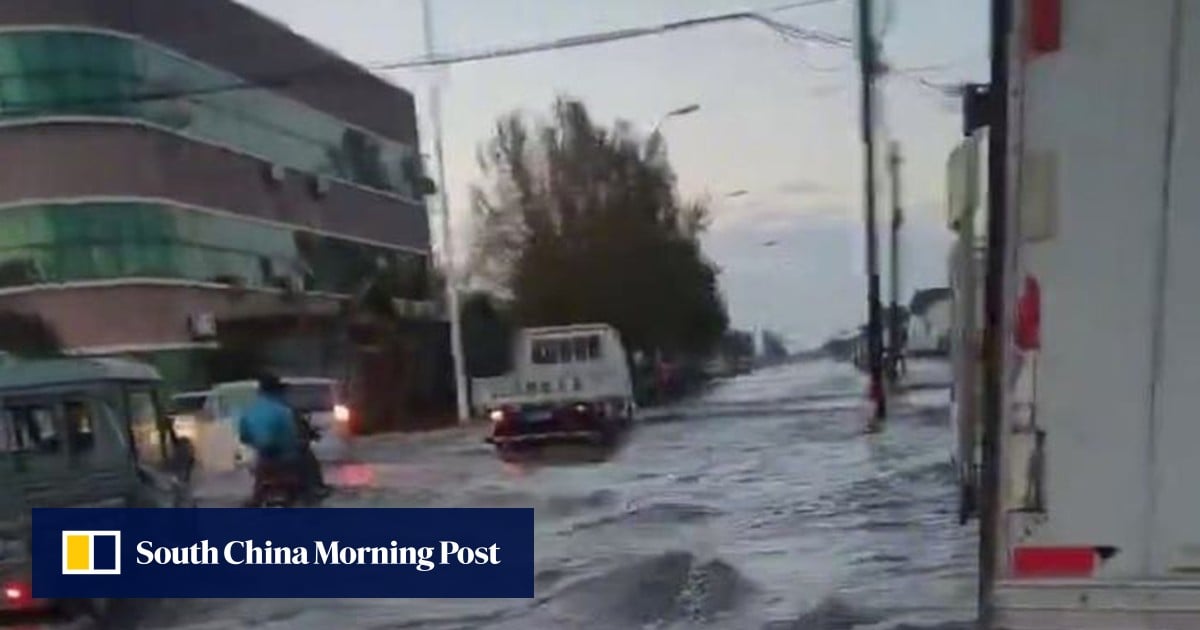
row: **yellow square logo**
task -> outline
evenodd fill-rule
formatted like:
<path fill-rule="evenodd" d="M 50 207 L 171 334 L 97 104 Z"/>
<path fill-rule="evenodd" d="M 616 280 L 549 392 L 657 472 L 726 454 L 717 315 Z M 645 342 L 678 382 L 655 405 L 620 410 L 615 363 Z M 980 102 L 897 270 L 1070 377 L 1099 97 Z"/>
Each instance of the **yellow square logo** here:
<path fill-rule="evenodd" d="M 120 531 L 63 531 L 62 536 L 62 575 L 120 575 Z"/>

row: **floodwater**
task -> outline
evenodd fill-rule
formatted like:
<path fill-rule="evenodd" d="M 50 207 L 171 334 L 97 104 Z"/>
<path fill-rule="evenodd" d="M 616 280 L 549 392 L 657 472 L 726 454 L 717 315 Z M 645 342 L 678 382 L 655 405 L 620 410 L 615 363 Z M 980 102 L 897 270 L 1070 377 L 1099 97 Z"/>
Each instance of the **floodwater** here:
<path fill-rule="evenodd" d="M 161 602 L 138 614 L 140 628 L 385 629 L 643 629 L 708 628 L 790 630 L 847 630 L 853 628 L 966 628 L 974 615 L 974 529 L 957 525 L 944 388 L 919 388 L 897 403 L 894 416 L 880 435 L 862 435 L 864 379 L 849 366 L 823 361 L 774 368 L 723 382 L 689 403 L 647 415 L 626 448 L 610 461 L 575 465 L 511 465 L 496 460 L 478 429 L 463 429 L 415 438 L 383 437 L 361 447 L 359 462 L 326 473 L 341 487 L 333 503 L 346 506 L 536 507 L 537 597 L 531 600 L 238 600 Z M 225 481 L 223 491 L 239 497 L 246 487 Z"/>

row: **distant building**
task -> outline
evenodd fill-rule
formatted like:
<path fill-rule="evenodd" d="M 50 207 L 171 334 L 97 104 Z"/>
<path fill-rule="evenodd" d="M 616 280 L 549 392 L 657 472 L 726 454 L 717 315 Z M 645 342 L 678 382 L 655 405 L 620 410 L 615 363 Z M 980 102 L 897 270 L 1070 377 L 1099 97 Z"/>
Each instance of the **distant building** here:
<path fill-rule="evenodd" d="M 413 96 L 231 0 L 0 0 L 0 164 L 0 310 L 39 314 L 56 329 L 68 351 L 82 355 L 131 355 L 154 362 L 177 386 L 202 386 L 210 376 L 210 360 L 228 331 L 273 344 L 269 361 L 314 372 L 316 356 L 330 357 L 347 333 L 336 319 L 350 296 L 361 292 L 373 277 L 386 274 L 411 323 L 414 364 L 444 365 L 446 326 L 428 291 L 430 239 Z"/>
<path fill-rule="evenodd" d="M 948 352 L 952 312 L 951 307 L 952 294 L 950 288 L 930 288 L 915 292 L 909 306 L 907 350 L 913 354 L 939 354 Z"/>

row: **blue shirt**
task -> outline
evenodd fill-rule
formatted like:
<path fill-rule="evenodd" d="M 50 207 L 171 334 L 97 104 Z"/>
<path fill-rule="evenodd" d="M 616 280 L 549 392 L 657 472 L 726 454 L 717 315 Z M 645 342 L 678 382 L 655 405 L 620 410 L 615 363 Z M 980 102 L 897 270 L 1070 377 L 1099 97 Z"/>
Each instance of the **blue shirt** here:
<path fill-rule="evenodd" d="M 239 435 L 241 442 L 254 449 L 262 456 L 271 457 L 290 457 L 298 452 L 298 433 L 292 410 L 277 398 L 260 394 L 242 413 L 239 419 Z"/>

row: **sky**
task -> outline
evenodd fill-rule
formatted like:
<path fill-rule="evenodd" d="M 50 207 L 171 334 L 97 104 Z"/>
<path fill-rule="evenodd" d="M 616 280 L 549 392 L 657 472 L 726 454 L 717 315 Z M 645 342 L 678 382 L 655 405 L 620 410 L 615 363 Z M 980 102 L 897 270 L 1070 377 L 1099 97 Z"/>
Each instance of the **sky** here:
<path fill-rule="evenodd" d="M 662 129 L 683 197 L 709 199 L 713 223 L 704 238 L 706 251 L 722 270 L 721 281 L 734 326 L 782 332 L 795 349 L 809 347 L 866 320 L 865 236 L 857 61 L 852 50 L 786 40 L 765 26 L 750 22 L 732 22 L 614 43 L 456 65 L 436 70 L 389 71 L 382 76 L 417 95 L 424 153 L 433 154 L 428 94 L 435 83 L 441 87 L 446 173 L 453 241 L 461 255 L 472 233 L 468 190 L 481 181 L 475 158 L 477 147 L 490 137 L 498 117 L 516 110 L 542 115 L 559 94 L 581 99 L 600 124 L 624 119 L 648 132 L 666 112 L 696 103 L 696 113 L 665 120 Z M 944 85 L 987 79 L 987 9 L 985 0 L 877 0 L 876 13 L 885 62 L 903 73 L 892 73 L 880 82 L 881 138 L 898 142 L 903 156 L 900 199 L 907 219 L 901 238 L 901 301 L 906 303 L 915 289 L 946 284 L 946 256 L 951 236 L 944 226 L 945 159 L 961 137 L 958 103 L 917 79 Z M 783 0 L 432 0 L 435 50 L 441 54 L 482 50 L 748 9 L 762 10 L 788 3 Z M 421 0 L 239 0 L 356 62 L 372 66 L 424 55 Z M 812 6 L 767 14 L 777 21 L 852 37 L 856 18 L 853 0 L 831 0 Z M 878 178 L 881 260 L 886 266 L 890 183 Z"/>

